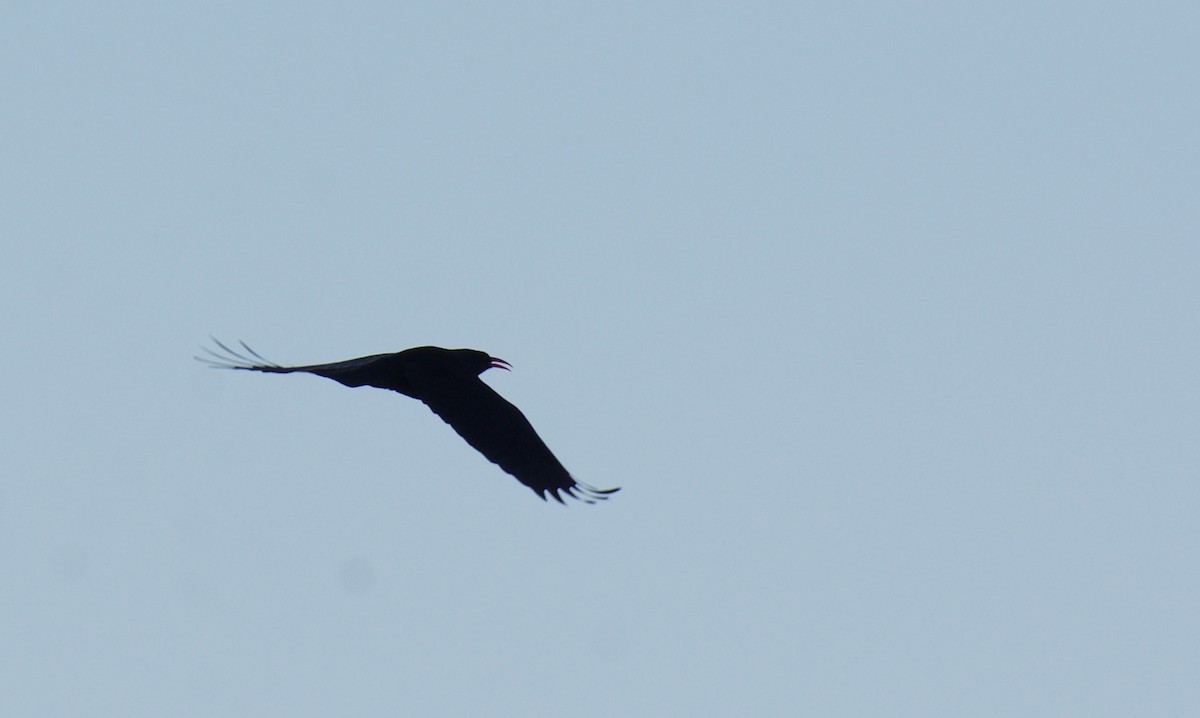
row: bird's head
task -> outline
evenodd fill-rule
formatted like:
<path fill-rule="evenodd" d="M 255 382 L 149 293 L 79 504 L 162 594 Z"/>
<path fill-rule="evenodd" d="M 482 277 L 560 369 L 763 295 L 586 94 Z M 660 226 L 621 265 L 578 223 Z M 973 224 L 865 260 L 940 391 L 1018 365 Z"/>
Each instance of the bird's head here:
<path fill-rule="evenodd" d="M 485 371 L 492 368 L 497 368 L 507 370 L 511 370 L 511 365 L 505 360 L 490 356 L 488 353 L 476 350 L 464 349 L 458 351 L 463 359 L 465 364 L 476 374 L 481 374 Z"/>

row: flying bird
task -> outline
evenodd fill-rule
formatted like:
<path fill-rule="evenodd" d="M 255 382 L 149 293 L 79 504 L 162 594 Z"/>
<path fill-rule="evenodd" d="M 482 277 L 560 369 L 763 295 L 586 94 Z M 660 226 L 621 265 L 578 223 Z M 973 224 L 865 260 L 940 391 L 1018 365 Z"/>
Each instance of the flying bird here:
<path fill-rule="evenodd" d="M 421 401 L 455 430 L 468 443 L 545 500 L 548 494 L 562 504 L 564 495 L 589 503 L 605 500 L 620 488 L 598 489 L 574 480 L 541 439 L 521 411 L 480 379 L 481 373 L 492 368 L 510 370 L 510 363 L 478 350 L 422 346 L 394 353 L 372 355 L 333 363 L 298 366 L 282 366 L 266 359 L 240 341 L 241 353 L 212 338 L 220 352 L 201 346 L 208 357 L 193 357 L 213 367 L 271 373 L 307 373 L 331 379 L 349 387 L 368 386 L 392 390 Z"/>

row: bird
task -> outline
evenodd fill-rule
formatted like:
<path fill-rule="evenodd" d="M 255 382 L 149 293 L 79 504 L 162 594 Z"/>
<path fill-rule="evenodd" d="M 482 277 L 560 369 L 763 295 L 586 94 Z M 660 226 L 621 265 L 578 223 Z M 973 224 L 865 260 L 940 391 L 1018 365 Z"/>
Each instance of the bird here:
<path fill-rule="evenodd" d="M 485 457 L 547 501 L 548 495 L 563 505 L 565 496 L 591 504 L 606 500 L 621 488 L 597 489 L 574 479 L 550 450 L 521 411 L 481 380 L 480 375 L 489 369 L 511 370 L 510 363 L 479 350 L 421 346 L 393 353 L 376 354 L 325 364 L 282 366 L 265 358 L 239 340 L 240 350 L 234 350 L 214 337 L 209 337 L 218 349 L 200 346 L 206 356 L 193 356 L 197 360 L 215 368 L 272 373 L 307 373 L 331 379 L 347 387 L 367 386 L 390 390 L 420 400 Z"/>

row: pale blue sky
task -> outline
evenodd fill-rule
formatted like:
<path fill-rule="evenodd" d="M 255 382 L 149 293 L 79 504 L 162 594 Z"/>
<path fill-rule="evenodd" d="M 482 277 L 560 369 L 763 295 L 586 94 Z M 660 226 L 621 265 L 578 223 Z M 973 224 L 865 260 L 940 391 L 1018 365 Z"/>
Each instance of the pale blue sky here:
<path fill-rule="evenodd" d="M 1182 716 L 1200 712 L 1200 449 L 1200 270 L 1200 54 L 1195 3 L 433 3 L 8 3 L 0 13 L 0 297 L 6 368 L 0 396 L 0 712 L 7 716 L 1096 716 Z M 428 344 L 483 349 L 515 365 L 485 378 L 523 410 L 576 477 L 625 490 L 602 507 L 548 505 L 481 458 L 417 401 L 318 379 L 208 371 L 190 357 L 209 334 L 249 343 L 275 361 L 313 363 Z"/>

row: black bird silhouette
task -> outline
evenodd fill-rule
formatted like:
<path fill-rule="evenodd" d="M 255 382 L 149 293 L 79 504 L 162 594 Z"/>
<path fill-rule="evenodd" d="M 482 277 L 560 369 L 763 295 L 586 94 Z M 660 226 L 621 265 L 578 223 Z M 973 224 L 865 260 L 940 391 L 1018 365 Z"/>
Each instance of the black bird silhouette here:
<path fill-rule="evenodd" d="M 239 343 L 247 356 L 212 338 L 223 354 L 206 347 L 200 347 L 210 357 L 193 357 L 213 367 L 273 373 L 308 373 L 332 379 L 348 387 L 368 386 L 392 390 L 422 401 L 473 447 L 546 500 L 546 493 L 563 504 L 563 494 L 590 504 L 605 499 L 620 488 L 598 489 L 574 480 L 541 439 L 521 411 L 502 397 L 478 377 L 489 368 L 511 369 L 509 363 L 481 351 L 423 346 L 394 353 L 373 355 L 333 363 L 299 366 L 281 366 L 262 357 L 243 342 Z"/>

